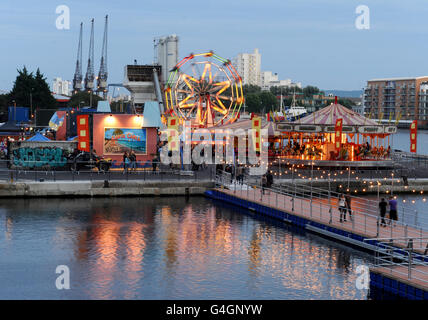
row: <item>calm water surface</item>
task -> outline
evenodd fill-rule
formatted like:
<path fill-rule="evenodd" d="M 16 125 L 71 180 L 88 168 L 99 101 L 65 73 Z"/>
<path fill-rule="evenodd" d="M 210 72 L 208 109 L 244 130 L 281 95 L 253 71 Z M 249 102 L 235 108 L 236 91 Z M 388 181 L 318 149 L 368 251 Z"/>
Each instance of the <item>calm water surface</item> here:
<path fill-rule="evenodd" d="M 367 299 L 367 292 L 356 288 L 356 266 L 370 262 L 370 256 L 307 233 L 282 225 L 270 220 L 263 220 L 204 198 L 192 198 L 172 197 L 165 198 L 73 199 L 46 199 L 0 200 L 0 299 Z M 56 277 L 55 270 L 58 265 L 68 265 L 71 275 L 71 290 L 57 290 L 55 286 Z"/>
<path fill-rule="evenodd" d="M 390 140 L 391 148 L 398 149 L 403 151 L 410 152 L 410 131 L 403 129 L 399 129 L 397 133 L 393 135 L 393 136 Z M 419 130 L 417 138 L 417 153 L 419 154 L 428 155 L 428 130 Z"/>

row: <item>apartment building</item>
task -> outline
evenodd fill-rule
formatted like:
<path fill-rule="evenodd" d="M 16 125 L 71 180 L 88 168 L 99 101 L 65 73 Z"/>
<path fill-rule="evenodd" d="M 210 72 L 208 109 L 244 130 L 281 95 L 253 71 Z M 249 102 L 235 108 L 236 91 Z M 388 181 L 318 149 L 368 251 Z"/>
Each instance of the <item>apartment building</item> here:
<path fill-rule="evenodd" d="M 384 119 L 396 119 L 401 113 L 401 120 L 427 120 L 427 91 L 428 75 L 421 77 L 397 78 L 379 79 L 375 79 L 367 81 L 367 85 L 364 91 L 365 115 L 377 119 L 381 117 Z"/>

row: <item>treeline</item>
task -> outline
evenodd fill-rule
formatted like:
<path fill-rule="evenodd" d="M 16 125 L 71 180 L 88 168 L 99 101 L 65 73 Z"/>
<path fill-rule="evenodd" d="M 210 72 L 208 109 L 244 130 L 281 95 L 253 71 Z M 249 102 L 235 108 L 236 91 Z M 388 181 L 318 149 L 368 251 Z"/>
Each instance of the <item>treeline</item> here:
<path fill-rule="evenodd" d="M 278 98 L 282 93 L 283 99 L 283 106 L 291 106 L 293 94 L 296 94 L 296 105 L 306 107 L 310 106 L 301 103 L 302 97 L 305 99 L 312 99 L 313 95 L 325 93 L 315 86 L 307 86 L 303 88 L 295 87 L 271 87 L 269 91 L 263 91 L 260 86 L 252 85 L 244 85 L 243 88 L 247 109 L 245 111 L 257 113 L 265 113 L 278 109 L 280 102 Z M 352 108 L 355 104 L 352 100 L 344 98 L 338 99 L 338 103 L 344 105 L 345 107 Z M 318 107 L 324 107 L 329 103 L 326 103 Z"/>
<path fill-rule="evenodd" d="M 28 72 L 27 68 L 24 66 L 22 70 L 17 70 L 18 74 L 14 83 L 13 89 L 8 93 L 0 95 L 0 112 L 4 113 L 7 112 L 7 107 L 12 106 L 16 103 L 17 106 L 28 107 L 33 107 L 33 111 L 38 108 L 49 109 L 54 109 L 56 106 L 56 101 L 52 95 L 48 84 L 43 74 L 37 69 L 36 73 Z"/>

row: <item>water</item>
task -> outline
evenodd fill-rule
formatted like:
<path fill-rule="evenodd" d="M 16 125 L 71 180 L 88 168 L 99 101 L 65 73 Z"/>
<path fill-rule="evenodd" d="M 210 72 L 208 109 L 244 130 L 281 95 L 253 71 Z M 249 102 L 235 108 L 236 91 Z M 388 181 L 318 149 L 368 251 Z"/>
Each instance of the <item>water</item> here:
<path fill-rule="evenodd" d="M 406 152 L 410 152 L 410 131 L 405 129 L 399 129 L 397 133 L 393 135 L 390 139 L 391 147 L 393 149 L 398 149 Z M 428 130 L 418 130 L 417 143 L 417 154 L 428 155 L 428 144 L 425 142 L 428 141 Z"/>
<path fill-rule="evenodd" d="M 0 200 L 0 299 L 367 299 L 367 291 L 356 289 L 357 265 L 367 265 L 371 260 L 371 256 L 313 235 L 283 225 L 268 219 L 262 220 L 246 213 L 204 198 L 159 198 L 45 199 Z M 57 290 L 55 286 L 56 275 L 55 270 L 58 265 L 67 265 L 70 270 L 71 290 Z"/>

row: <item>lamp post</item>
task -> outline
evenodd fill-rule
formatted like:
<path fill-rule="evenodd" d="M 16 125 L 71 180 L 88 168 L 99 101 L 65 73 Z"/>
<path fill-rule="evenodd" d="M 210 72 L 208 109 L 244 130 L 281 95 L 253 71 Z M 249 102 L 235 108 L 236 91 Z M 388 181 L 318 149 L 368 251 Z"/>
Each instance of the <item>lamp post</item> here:
<path fill-rule="evenodd" d="M 30 93 L 30 116 L 32 119 L 33 110 L 32 95 L 33 89 L 35 88 L 31 88 Z"/>

